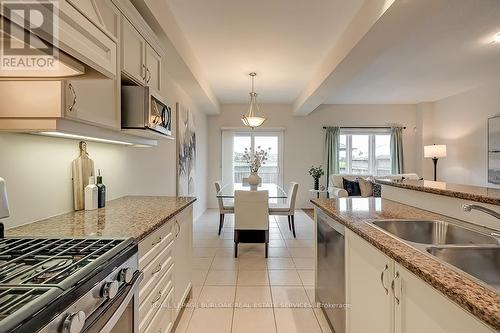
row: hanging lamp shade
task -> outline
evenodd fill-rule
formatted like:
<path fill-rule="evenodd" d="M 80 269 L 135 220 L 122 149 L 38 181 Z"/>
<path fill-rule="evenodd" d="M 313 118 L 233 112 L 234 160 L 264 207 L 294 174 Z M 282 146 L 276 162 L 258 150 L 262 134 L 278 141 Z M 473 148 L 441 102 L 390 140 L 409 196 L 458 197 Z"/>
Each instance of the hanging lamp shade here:
<path fill-rule="evenodd" d="M 241 119 L 244 125 L 252 128 L 252 129 L 260 126 L 268 119 L 262 116 L 261 117 L 261 112 L 257 102 L 257 94 L 255 91 L 255 86 L 254 81 L 256 74 L 253 72 L 249 74 L 252 79 L 252 90 L 250 93 L 250 103 L 247 115 L 243 115 Z"/>

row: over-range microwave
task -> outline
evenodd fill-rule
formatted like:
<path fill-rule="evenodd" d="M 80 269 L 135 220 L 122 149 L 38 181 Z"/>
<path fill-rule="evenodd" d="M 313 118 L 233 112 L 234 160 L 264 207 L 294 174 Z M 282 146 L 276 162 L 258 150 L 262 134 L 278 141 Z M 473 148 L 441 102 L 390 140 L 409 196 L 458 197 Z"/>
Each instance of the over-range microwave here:
<path fill-rule="evenodd" d="M 173 116 L 172 109 L 162 97 L 155 90 L 150 87 L 136 86 L 122 86 L 121 102 L 122 106 L 122 129 L 149 130 L 171 137 L 172 133 L 172 118 Z"/>

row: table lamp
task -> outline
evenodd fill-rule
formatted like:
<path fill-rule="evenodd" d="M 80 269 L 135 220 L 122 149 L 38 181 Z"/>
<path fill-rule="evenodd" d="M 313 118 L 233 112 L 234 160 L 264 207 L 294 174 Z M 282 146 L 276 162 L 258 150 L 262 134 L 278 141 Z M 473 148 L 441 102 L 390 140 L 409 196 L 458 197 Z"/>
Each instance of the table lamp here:
<path fill-rule="evenodd" d="M 438 158 L 447 156 L 447 146 L 445 145 L 437 145 L 433 144 L 435 145 L 430 145 L 424 146 L 424 157 L 427 158 L 432 158 L 434 166 L 434 181 L 438 180 L 437 179 L 437 166 Z"/>

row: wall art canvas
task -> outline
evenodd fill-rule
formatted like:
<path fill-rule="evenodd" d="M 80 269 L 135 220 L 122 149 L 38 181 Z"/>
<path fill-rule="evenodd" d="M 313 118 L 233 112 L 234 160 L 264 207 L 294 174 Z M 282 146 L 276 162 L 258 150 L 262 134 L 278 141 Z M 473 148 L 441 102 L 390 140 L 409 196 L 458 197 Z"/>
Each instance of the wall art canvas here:
<path fill-rule="evenodd" d="M 489 118 L 488 123 L 488 182 L 495 184 L 500 184 L 500 116 Z"/>
<path fill-rule="evenodd" d="M 196 131 L 194 115 L 188 108 L 178 102 L 176 106 L 177 122 L 177 196 L 195 196 L 195 181 L 196 159 Z"/>

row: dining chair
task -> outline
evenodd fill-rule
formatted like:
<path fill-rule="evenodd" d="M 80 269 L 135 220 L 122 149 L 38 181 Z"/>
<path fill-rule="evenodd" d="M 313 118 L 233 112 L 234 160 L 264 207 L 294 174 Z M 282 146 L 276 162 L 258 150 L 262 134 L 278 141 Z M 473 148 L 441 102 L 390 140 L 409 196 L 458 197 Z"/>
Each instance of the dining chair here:
<path fill-rule="evenodd" d="M 235 259 L 238 255 L 238 247 L 239 243 L 265 243 L 265 257 L 268 258 L 269 228 L 269 195 L 267 190 L 265 191 L 235 191 L 235 199 L 234 214 L 235 220 L 234 229 Z"/>
<path fill-rule="evenodd" d="M 226 200 L 220 197 L 217 197 L 218 201 L 219 211 L 220 216 L 219 217 L 219 226 L 218 235 L 220 236 L 223 226 L 225 218 L 225 214 L 234 214 L 234 205 L 232 205 Z M 220 192 L 221 188 L 221 182 L 217 181 L 215 182 L 216 194 L 216 195 Z"/>
<path fill-rule="evenodd" d="M 295 226 L 294 221 L 294 214 L 295 210 L 296 200 L 298 189 L 299 184 L 295 182 L 291 182 L 289 188 L 287 195 L 287 200 L 285 204 L 274 204 L 270 207 L 269 212 L 270 215 L 276 215 L 287 216 L 289 228 L 293 233 L 294 238 L 296 238 Z"/>

